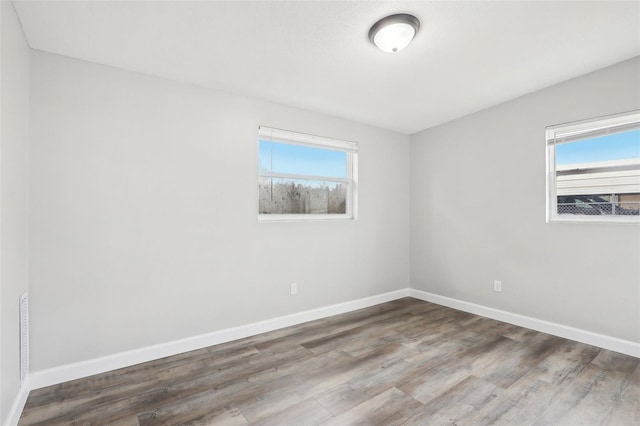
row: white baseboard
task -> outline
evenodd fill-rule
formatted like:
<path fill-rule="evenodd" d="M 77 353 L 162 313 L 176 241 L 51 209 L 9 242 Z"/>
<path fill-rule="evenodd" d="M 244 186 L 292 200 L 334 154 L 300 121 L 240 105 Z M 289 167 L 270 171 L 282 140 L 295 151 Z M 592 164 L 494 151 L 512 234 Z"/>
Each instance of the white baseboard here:
<path fill-rule="evenodd" d="M 11 426 L 17 424 L 30 390 L 57 384 L 185 352 L 231 341 L 323 318 L 372 306 L 405 297 L 411 297 L 516 325 L 607 349 L 640 358 L 640 344 L 559 324 L 533 318 L 468 302 L 409 288 L 337 304 L 214 332 L 138 349 L 31 373 L 26 377 L 10 411 L 7 424 Z"/>
<path fill-rule="evenodd" d="M 488 307 L 464 301 L 409 288 L 409 296 L 415 298 L 493 319 L 576 341 L 640 358 L 640 343 L 638 343 L 592 332 L 556 323 L 546 321 Z"/>
<path fill-rule="evenodd" d="M 409 296 L 409 288 L 315 309 L 209 333 L 165 343 L 132 350 L 107 356 L 35 372 L 29 375 L 31 389 L 36 389 L 109 371 L 142 363 L 177 354 L 239 339 L 327 317 L 368 307 Z"/>
<path fill-rule="evenodd" d="M 27 400 L 31 387 L 30 382 L 28 374 L 23 380 L 21 384 L 20 388 L 6 418 L 5 423 L 1 423 L 7 426 L 15 426 L 17 425 Z"/>

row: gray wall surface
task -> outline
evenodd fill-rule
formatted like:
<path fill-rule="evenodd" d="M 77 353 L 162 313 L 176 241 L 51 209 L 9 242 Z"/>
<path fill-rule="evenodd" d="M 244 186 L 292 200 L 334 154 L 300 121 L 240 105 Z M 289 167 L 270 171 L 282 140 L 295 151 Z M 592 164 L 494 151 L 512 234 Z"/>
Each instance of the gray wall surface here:
<path fill-rule="evenodd" d="M 640 343 L 640 226 L 631 224 L 545 223 L 545 126 L 628 111 L 640 108 L 640 59 L 634 59 L 588 74 L 413 135 L 411 141 L 411 286 L 416 289 Z M 503 293 L 493 293 L 493 279 L 502 280 Z"/>
<path fill-rule="evenodd" d="M 19 297 L 28 287 L 28 197 L 29 79 L 29 49 L 11 2 L 0 1 L 0 40 L 1 44 L 0 73 L 0 272 L 0 316 L 1 320 L 0 335 L 0 424 L 4 422 L 20 387 Z"/>
<path fill-rule="evenodd" d="M 34 371 L 67 364 L 405 288 L 409 286 L 409 137 L 348 121 L 44 53 L 33 51 L 31 73 L 30 275 L 32 318 L 32 364 Z M 257 223 L 257 132 L 260 125 L 359 142 L 359 219 L 355 221 L 300 223 Z M 289 285 L 298 282 L 298 295 L 290 296 Z"/>
<path fill-rule="evenodd" d="M 32 318 L 32 370 L 36 371 L 409 287 L 640 343 L 640 229 L 637 225 L 545 223 L 545 126 L 640 108 L 640 59 L 635 59 L 562 83 L 409 137 L 336 118 L 39 52 L 29 53 L 12 10 L 2 3 L 2 158 L 1 227 L 2 419 L 18 390 L 18 297 L 27 287 L 28 271 Z M 298 223 L 257 223 L 257 128 L 263 125 L 359 142 L 359 219 L 355 221 Z M 492 292 L 493 279 L 503 280 L 503 293 Z M 299 284 L 297 296 L 288 295 L 291 281 Z"/>

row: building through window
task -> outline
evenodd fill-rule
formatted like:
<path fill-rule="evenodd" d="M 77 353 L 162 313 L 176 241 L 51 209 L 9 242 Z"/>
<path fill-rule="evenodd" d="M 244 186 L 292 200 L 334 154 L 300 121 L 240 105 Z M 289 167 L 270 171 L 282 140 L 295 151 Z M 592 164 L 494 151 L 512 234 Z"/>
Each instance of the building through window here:
<path fill-rule="evenodd" d="M 594 221 L 640 222 L 640 110 L 628 113 L 548 127 L 546 132 L 547 144 L 547 181 L 548 204 L 547 215 L 549 221 L 575 220 Z"/>

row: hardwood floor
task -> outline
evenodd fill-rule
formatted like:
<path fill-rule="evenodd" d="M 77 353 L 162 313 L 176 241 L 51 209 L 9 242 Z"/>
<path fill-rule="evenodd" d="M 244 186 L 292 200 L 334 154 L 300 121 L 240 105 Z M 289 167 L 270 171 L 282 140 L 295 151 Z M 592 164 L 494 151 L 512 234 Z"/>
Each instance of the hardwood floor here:
<path fill-rule="evenodd" d="M 359 424 L 401 425 L 579 425 L 640 425 L 640 359 L 635 358 L 410 298 L 406 298 L 369 308 L 162 359 L 82 379 L 31 391 L 19 425 L 91 424 L 96 425 L 246 425 L 336 425 Z"/>

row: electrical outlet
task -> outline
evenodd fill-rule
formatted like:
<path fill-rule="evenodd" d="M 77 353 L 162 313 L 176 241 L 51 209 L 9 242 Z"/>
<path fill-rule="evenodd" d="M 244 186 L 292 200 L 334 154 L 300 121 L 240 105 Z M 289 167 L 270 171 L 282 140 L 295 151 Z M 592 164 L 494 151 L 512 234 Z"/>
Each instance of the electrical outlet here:
<path fill-rule="evenodd" d="M 495 280 L 494 281 L 494 291 L 497 292 L 502 292 L 502 285 L 501 281 Z"/>
<path fill-rule="evenodd" d="M 297 293 L 297 283 L 295 282 L 293 283 L 291 283 L 290 290 L 291 295 L 296 295 Z"/>

